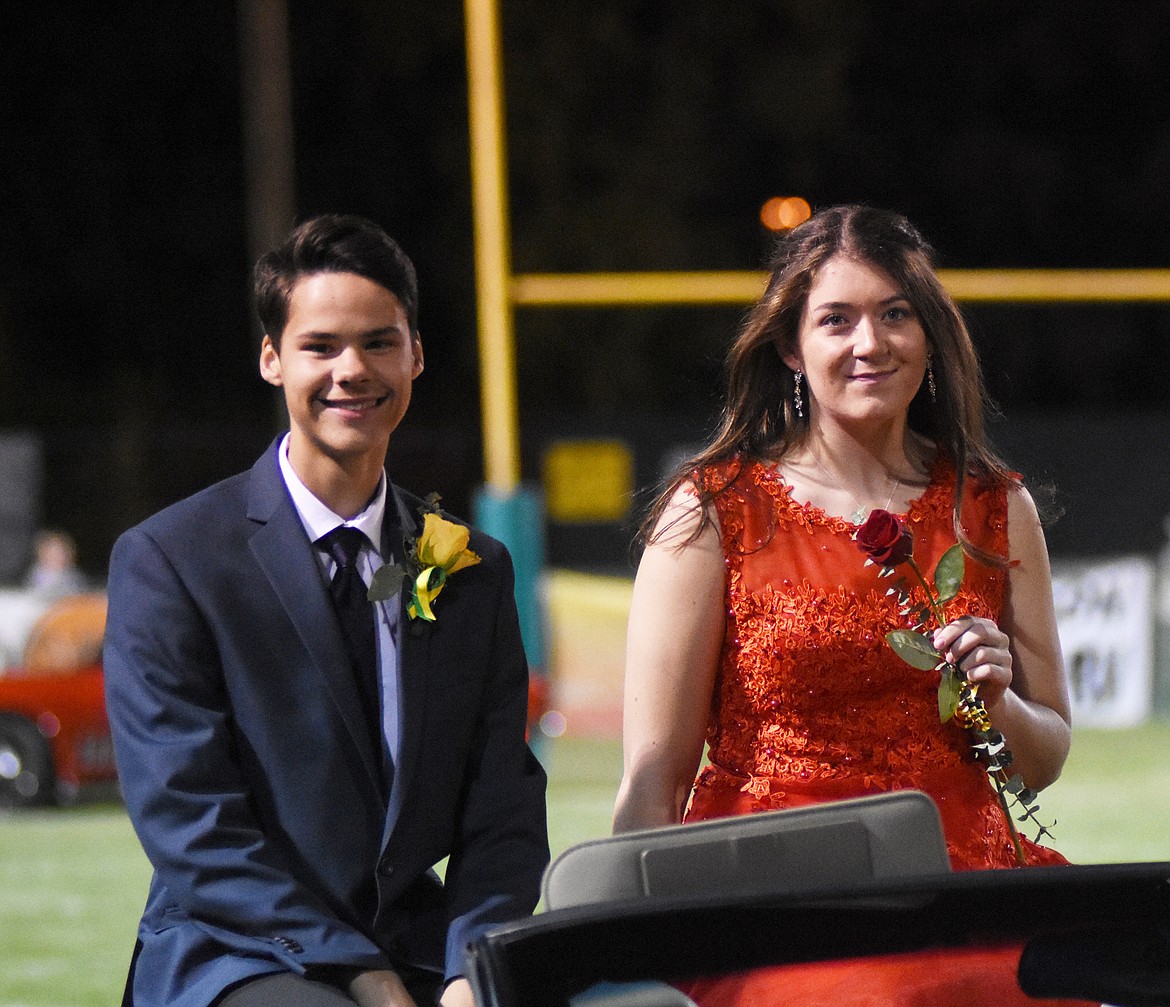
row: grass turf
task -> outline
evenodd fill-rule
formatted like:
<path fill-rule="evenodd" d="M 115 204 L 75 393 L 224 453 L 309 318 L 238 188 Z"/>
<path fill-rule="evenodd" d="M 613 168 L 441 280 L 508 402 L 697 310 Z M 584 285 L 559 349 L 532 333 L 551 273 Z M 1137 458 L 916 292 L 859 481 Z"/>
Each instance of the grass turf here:
<path fill-rule="evenodd" d="M 137 921 L 145 896 L 150 870 L 121 807 L 107 802 L 49 811 L 10 813 L 0 816 L 0 1007 L 105 1007 L 118 1003 Z M 1165 795 L 1170 788 L 1170 721 L 1157 721 L 1127 731 L 1079 731 L 1063 778 L 1041 796 L 1042 818 L 1056 820 L 1054 845 L 1077 863 L 1170 860 L 1170 833 L 1164 815 Z M 621 769 L 619 744 L 609 740 L 564 738 L 546 744 L 541 756 L 549 770 L 550 843 L 555 854 L 573 843 L 606 834 Z"/>

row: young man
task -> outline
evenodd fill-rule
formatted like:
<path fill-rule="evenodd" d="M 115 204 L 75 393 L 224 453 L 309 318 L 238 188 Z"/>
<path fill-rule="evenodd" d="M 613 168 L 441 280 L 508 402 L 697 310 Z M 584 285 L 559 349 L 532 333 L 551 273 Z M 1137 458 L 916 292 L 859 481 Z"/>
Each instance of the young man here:
<path fill-rule="evenodd" d="M 422 361 L 414 267 L 386 233 L 360 218 L 328 216 L 308 221 L 256 266 L 257 302 L 265 332 L 259 364 L 263 378 L 283 390 L 292 426 L 251 469 L 159 513 L 119 538 L 111 558 L 104 662 L 108 705 L 126 806 L 155 871 L 127 986 L 127 1002 L 140 1007 L 347 1005 L 470 1004 L 470 986 L 461 975 L 464 944 L 488 926 L 532 912 L 547 857 L 543 772 L 524 742 L 528 674 L 518 628 L 510 560 L 501 544 L 472 530 L 469 547 L 481 561 L 450 573 L 424 614 L 396 575 L 374 604 L 365 595 L 375 569 L 390 563 L 418 573 L 417 545 L 423 527 L 422 502 L 390 483 L 383 469 L 389 438 L 405 414 Z M 431 867 L 449 856 L 443 885 Z M 349 552 L 330 544 L 349 535 Z"/>

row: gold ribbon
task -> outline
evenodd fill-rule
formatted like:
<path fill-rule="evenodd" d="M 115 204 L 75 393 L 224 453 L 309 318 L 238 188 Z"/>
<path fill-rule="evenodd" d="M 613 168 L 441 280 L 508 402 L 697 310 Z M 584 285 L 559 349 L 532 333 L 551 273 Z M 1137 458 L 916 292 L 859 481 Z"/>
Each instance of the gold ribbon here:
<path fill-rule="evenodd" d="M 965 728 L 987 732 L 992 729 L 991 721 L 984 705 L 978 697 L 978 684 L 965 683 L 961 692 L 955 715 L 961 725 Z"/>
<path fill-rule="evenodd" d="M 411 602 L 408 612 L 412 617 L 420 617 L 427 621 L 437 621 L 430 605 L 440 593 L 447 577 L 447 571 L 440 566 L 428 566 L 419 574 L 414 583 Z M 430 584 L 432 573 L 438 572 L 437 582 L 434 586 Z"/>

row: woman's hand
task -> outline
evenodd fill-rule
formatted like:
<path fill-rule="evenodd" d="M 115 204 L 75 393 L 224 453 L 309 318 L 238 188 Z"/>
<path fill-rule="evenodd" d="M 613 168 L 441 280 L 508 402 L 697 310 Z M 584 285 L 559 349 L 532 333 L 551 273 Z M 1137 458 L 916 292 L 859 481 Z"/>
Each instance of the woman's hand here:
<path fill-rule="evenodd" d="M 978 686 L 978 694 L 991 714 L 1013 682 L 1013 662 L 1009 638 L 991 619 L 963 616 L 934 633 L 933 643 L 946 660 L 957 667 L 971 684 Z"/>
<path fill-rule="evenodd" d="M 1013 755 L 1012 774 L 1019 773 L 1028 787 L 1039 792 L 1057 779 L 1067 756 L 1071 739 L 1069 700 L 1054 609 L 1050 568 L 1039 517 L 1027 491 L 1018 486 L 1008 492 L 1008 554 L 1011 558 L 1003 606 L 997 621 L 971 617 L 959 618 L 934 634 L 934 644 L 947 659 L 952 660 L 969 681 L 977 685 L 994 727 L 1002 732 Z"/>

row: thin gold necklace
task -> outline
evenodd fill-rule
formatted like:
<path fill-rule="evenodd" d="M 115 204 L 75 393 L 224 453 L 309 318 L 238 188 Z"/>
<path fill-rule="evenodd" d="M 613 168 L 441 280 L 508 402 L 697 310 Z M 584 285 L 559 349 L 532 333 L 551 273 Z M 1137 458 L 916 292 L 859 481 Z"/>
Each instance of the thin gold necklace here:
<path fill-rule="evenodd" d="M 816 453 L 810 450 L 813 460 L 821 470 L 853 503 L 856 509 L 848 516 L 848 520 L 855 525 L 859 525 L 864 522 L 873 509 L 861 503 L 821 461 Z M 894 496 L 901 484 L 900 478 L 894 475 L 894 481 L 887 500 L 881 509 L 888 511 Z"/>

